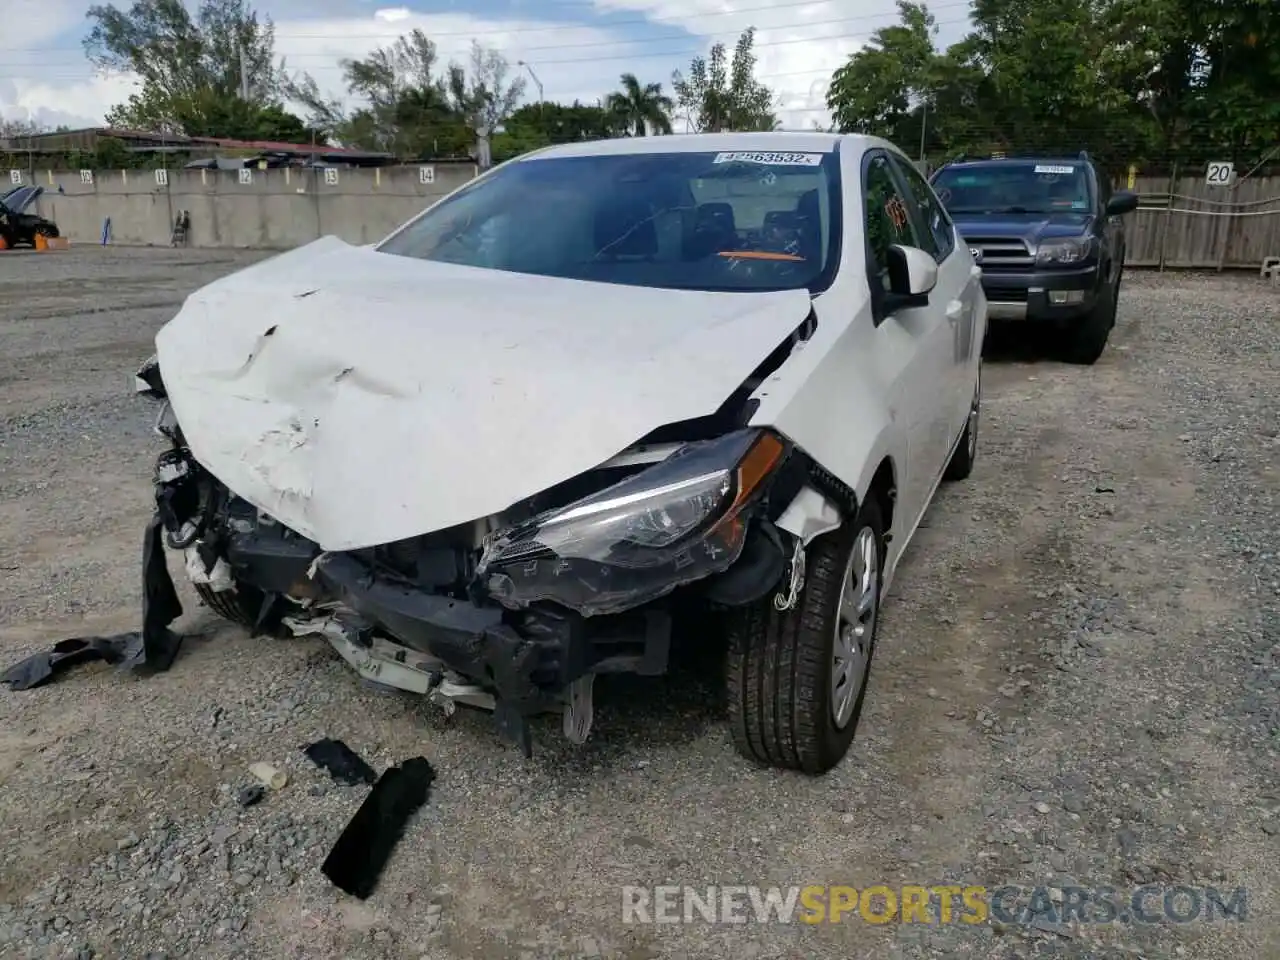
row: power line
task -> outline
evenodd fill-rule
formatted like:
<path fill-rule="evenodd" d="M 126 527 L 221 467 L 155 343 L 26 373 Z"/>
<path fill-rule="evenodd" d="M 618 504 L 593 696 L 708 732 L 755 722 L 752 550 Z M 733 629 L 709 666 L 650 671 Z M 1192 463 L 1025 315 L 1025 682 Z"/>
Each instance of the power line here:
<path fill-rule="evenodd" d="M 769 3 L 732 10 L 703 13 L 692 13 L 676 18 L 655 18 L 643 17 L 597 23 L 591 22 L 567 21 L 540 27 L 505 29 L 446 31 L 424 31 L 432 41 L 439 37 L 455 37 L 508 36 L 573 29 L 611 29 L 622 26 L 639 25 L 652 26 L 657 25 L 684 26 L 688 21 L 720 17 L 740 17 L 746 14 L 828 4 L 838 0 L 786 0 L 786 2 Z M 275 40 L 331 40 L 335 41 L 368 40 L 393 41 L 409 31 L 395 26 L 395 22 L 389 22 L 387 30 L 374 33 L 331 33 L 319 34 L 297 33 L 274 33 Z M 899 20 L 894 12 L 860 15 L 812 23 L 859 22 L 887 19 L 896 24 Z M 950 0 L 932 7 L 930 11 L 972 6 L 972 0 Z M 44 53 L 65 52 L 65 48 L 26 48 L 21 52 Z M 939 21 L 937 25 L 970 21 L 967 16 L 958 20 Z M 434 14 L 420 14 L 427 18 Z"/>
<path fill-rule="evenodd" d="M 730 31 L 723 34 L 708 34 L 702 37 L 689 38 L 682 49 L 639 52 L 626 52 L 604 56 L 553 59 L 537 58 L 538 67 L 546 66 L 612 62 L 623 63 L 630 60 L 641 59 L 706 56 L 705 48 L 690 49 L 687 44 L 692 41 L 704 42 L 714 36 L 739 36 L 741 31 Z M 530 50 L 561 50 L 592 46 L 615 46 L 627 43 L 635 44 L 668 42 L 674 38 L 663 37 L 621 41 L 609 41 L 527 48 L 517 47 L 500 50 L 505 56 L 523 56 Z M 771 41 L 756 41 L 753 48 L 771 48 L 799 43 L 811 43 L 823 41 L 861 39 L 866 35 L 859 33 L 826 34 L 818 36 L 793 38 Z M 341 69 L 339 61 L 327 54 L 316 53 L 295 55 L 294 59 L 305 57 L 331 59 L 331 69 Z M 62 75 L 42 73 L 42 79 L 85 79 L 87 74 Z M 802 26 L 822 26 L 845 21 L 816 21 Z M 938 25 L 968 22 L 966 18 L 952 21 L 939 21 Z M 12 64 L 0 62 L 0 66 L 35 66 L 35 64 Z M 448 55 L 462 54 L 466 51 L 450 51 Z"/>
<path fill-rule="evenodd" d="M 742 8 L 738 10 L 688 15 L 679 19 L 641 18 L 603 23 L 566 22 L 548 26 L 510 29 L 429 32 L 428 37 L 434 41 L 438 37 L 518 36 L 532 33 L 578 29 L 602 30 L 631 25 L 658 25 L 683 26 L 688 20 L 730 16 L 737 17 L 750 13 L 828 4 L 837 0 L 789 0 L 784 2 Z M 720 36 L 740 36 L 741 29 L 667 37 L 601 40 L 582 43 L 520 47 L 521 50 L 551 50 L 583 47 L 698 39 Z M 274 40 L 326 40 L 338 42 L 363 39 L 392 42 L 408 32 L 392 28 L 383 32 L 371 34 L 336 33 L 328 34 L 275 33 Z M 757 29 L 775 29 L 888 19 L 896 22 L 894 14 L 880 13 L 762 27 Z M 68 53 L 67 48 L 31 47 L 17 52 L 43 55 L 47 53 Z M 945 9 L 971 6 L 971 0 L 951 0 L 932 9 Z M 968 16 L 952 20 L 938 21 L 937 26 L 969 22 Z M 330 57 L 325 53 L 295 54 L 295 56 Z M 31 66 L 47 65 L 50 61 L 42 58 Z M 0 63 L 0 65 L 27 65 Z"/>

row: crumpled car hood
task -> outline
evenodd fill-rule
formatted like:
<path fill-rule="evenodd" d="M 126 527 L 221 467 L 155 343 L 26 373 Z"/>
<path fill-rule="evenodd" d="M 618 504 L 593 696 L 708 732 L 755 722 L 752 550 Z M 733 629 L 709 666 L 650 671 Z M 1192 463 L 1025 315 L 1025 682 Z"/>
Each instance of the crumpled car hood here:
<path fill-rule="evenodd" d="M 670 291 L 512 274 L 393 256 L 327 237 L 214 282 L 194 293 L 156 337 L 157 354 L 170 401 L 194 457 L 237 494 L 327 550 L 348 550 L 403 539 L 487 516 L 598 465 L 664 424 L 712 413 L 807 316 L 811 300 L 805 290 L 757 294 Z"/>

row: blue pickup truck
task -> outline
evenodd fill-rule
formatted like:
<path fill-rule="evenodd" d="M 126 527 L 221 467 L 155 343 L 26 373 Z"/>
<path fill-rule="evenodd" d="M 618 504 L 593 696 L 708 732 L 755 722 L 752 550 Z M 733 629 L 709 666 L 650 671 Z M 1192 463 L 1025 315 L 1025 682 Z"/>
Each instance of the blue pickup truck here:
<path fill-rule="evenodd" d="M 1125 255 L 1124 215 L 1138 208 L 1138 195 L 1126 190 L 1113 191 L 1107 177 L 1085 152 L 1069 159 L 1049 157 L 1014 157 L 960 158 L 941 167 L 930 177 L 933 188 L 946 207 L 982 272 L 991 322 L 1024 321 L 1051 325 L 1059 336 L 1064 361 L 1091 365 L 1101 356 L 1115 322 Z"/>

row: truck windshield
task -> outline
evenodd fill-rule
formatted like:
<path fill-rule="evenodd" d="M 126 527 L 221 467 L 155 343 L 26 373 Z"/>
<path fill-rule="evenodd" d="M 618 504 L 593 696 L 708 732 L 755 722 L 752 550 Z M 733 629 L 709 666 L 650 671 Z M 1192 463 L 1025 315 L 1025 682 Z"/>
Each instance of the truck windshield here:
<path fill-rule="evenodd" d="M 435 206 L 378 247 L 384 253 L 511 272 L 629 285 L 711 291 L 759 291 L 806 288 L 816 292 L 830 284 L 839 256 L 840 219 L 838 156 L 834 153 L 778 152 L 676 152 L 539 158 L 509 162 Z"/>
<path fill-rule="evenodd" d="M 934 190 L 952 215 L 1018 213 L 1041 214 L 1086 212 L 1092 208 L 1088 168 L 1082 164 L 1060 161 L 1013 163 L 1007 161 L 988 165 L 972 164 L 944 168 L 937 173 L 933 181 Z"/>

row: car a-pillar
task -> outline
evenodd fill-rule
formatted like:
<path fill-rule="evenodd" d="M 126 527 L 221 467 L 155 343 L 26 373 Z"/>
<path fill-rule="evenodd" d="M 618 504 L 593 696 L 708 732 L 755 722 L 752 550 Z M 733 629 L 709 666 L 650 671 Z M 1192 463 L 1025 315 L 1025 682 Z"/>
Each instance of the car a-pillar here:
<path fill-rule="evenodd" d="M 878 624 L 887 546 L 891 535 L 897 489 L 894 464 L 886 457 L 878 466 L 861 504 L 854 491 L 814 465 L 809 479 L 776 523 L 793 538 L 794 555 L 777 589 L 761 601 L 733 611 L 729 620 L 726 678 L 729 720 L 734 744 L 740 753 L 759 764 L 821 775 L 842 761 L 853 739 L 865 696 Z"/>

